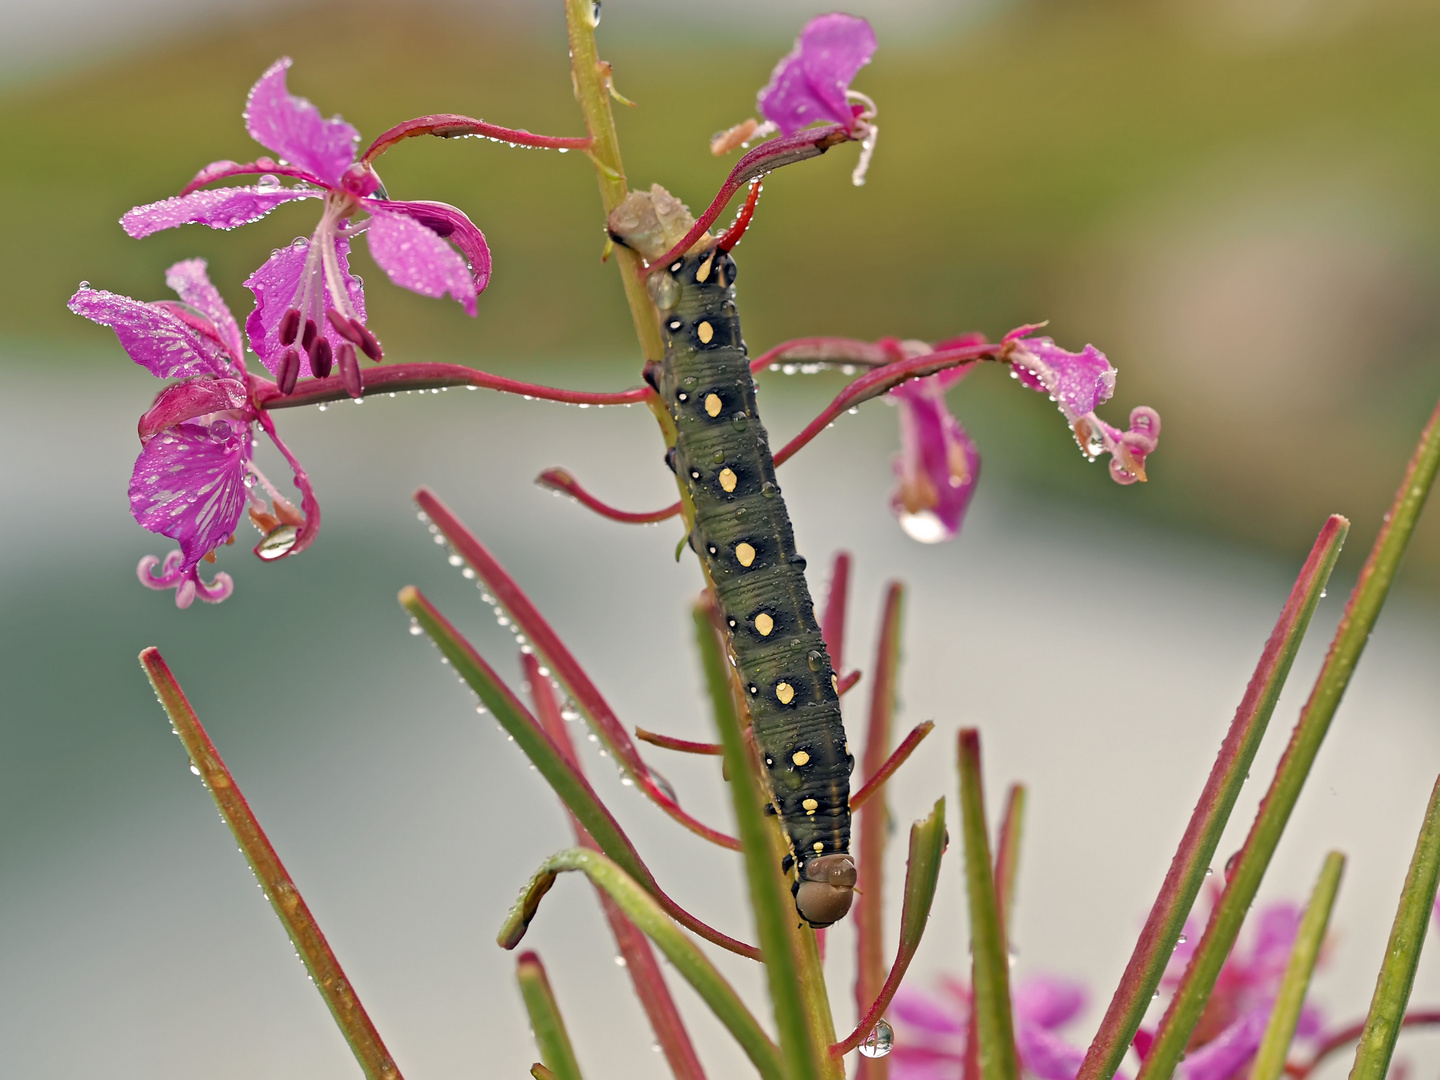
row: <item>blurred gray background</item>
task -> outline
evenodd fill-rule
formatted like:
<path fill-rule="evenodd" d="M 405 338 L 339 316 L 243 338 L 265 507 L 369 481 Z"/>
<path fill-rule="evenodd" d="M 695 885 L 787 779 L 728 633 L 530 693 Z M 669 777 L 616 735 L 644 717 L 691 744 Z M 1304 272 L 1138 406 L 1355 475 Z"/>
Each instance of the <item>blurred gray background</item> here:
<path fill-rule="evenodd" d="M 239 312 L 242 276 L 273 245 L 312 227 L 299 211 L 229 235 L 194 229 L 131 243 L 112 222 L 130 205 L 175 191 L 203 161 L 253 152 L 237 116 L 246 87 L 277 54 L 297 57 L 291 86 L 373 134 L 405 116 L 446 108 L 552 132 L 577 130 L 553 5 L 311 7 L 147 4 L 5 8 L 0 184 L 12 211 L 0 268 L 0 688 L 0 1034 L 8 1074 L 28 1077 L 353 1077 L 357 1069 L 155 704 L 134 656 L 154 643 L 174 667 L 408 1076 L 522 1076 L 535 1055 L 496 928 L 522 882 L 569 834 L 555 799 L 406 622 L 395 590 L 416 583 L 512 676 L 515 644 L 415 519 L 410 493 L 427 483 L 455 508 L 526 586 L 629 724 L 709 738 L 686 627 L 699 573 L 673 558 L 677 527 L 620 527 L 531 486 L 540 468 L 562 464 L 619 506 L 661 506 L 674 492 L 647 414 L 633 409 L 581 410 L 461 391 L 279 413 L 276 421 L 315 479 L 326 527 L 310 553 L 269 567 L 227 551 L 235 597 L 183 613 L 133 581 L 136 560 L 165 551 L 126 512 L 135 422 L 157 385 L 62 304 L 78 281 L 154 298 L 170 260 L 203 253 Z M 1017 778 L 1032 791 L 1020 877 L 1017 971 L 1067 974 L 1092 987 L 1091 1010 L 1067 1034 L 1088 1042 L 1292 577 L 1326 511 L 1350 513 L 1356 528 L 1217 861 L 1239 846 L 1421 421 L 1440 387 L 1434 347 L 1440 16 L 1429 5 L 1175 3 L 871 4 L 883 50 L 856 84 L 881 100 L 882 144 L 868 187 L 849 189 L 841 153 L 773 181 L 742 255 L 741 299 L 752 347 L 812 332 L 935 337 L 1048 317 L 1061 343 L 1105 347 L 1122 372 L 1112 419 L 1143 400 L 1167 419 L 1149 486 L 1120 491 L 1082 463 L 1051 405 L 984 371 L 951 395 L 986 456 L 985 476 L 962 537 L 931 549 L 906 541 L 887 512 L 896 419 L 881 402 L 842 419 L 780 475 L 818 594 L 836 548 L 857 557 L 848 663 L 868 670 L 884 581 L 908 582 L 901 724 L 939 724 L 890 796 L 900 826 L 953 792 L 954 729 L 981 726 L 992 805 Z M 563 385 L 618 389 L 636 380 L 617 283 L 598 258 L 594 186 L 582 159 L 413 142 L 384 162 L 391 192 L 457 201 L 488 231 L 498 268 L 478 320 L 392 289 L 367 265 L 373 319 L 394 359 L 447 359 Z M 1329 848 L 1351 857 L 1316 998 L 1340 1022 L 1363 1013 L 1439 755 L 1435 530 L 1423 529 L 1262 891 L 1262 900 L 1303 897 Z M 631 171 L 703 203 L 726 168 L 703 153 L 708 133 L 738 119 L 809 9 L 799 4 L 676 5 L 609 0 L 600 35 L 622 91 L 641 103 L 621 117 Z M 544 956 L 589 1075 L 666 1075 L 587 887 L 563 880 L 526 939 Z M 747 938 L 738 862 L 695 842 L 590 757 L 591 773 L 677 900 Z M 918 984 L 966 966 L 963 896 L 952 864 L 912 978 Z M 766 376 L 760 396 L 772 434 L 786 438 L 841 386 L 838 376 Z M 649 754 L 700 817 L 728 821 L 715 762 Z M 744 1064 L 682 983 L 671 980 L 714 1077 Z M 850 1020 L 850 931 L 831 934 L 832 998 Z M 1424 1071 L 1440 1062 L 1429 1036 L 1405 1036 L 1400 1055 Z M 1425 957 L 1414 1002 L 1440 1002 L 1440 961 Z M 749 965 L 720 959 L 760 1009 L 764 992 Z"/>

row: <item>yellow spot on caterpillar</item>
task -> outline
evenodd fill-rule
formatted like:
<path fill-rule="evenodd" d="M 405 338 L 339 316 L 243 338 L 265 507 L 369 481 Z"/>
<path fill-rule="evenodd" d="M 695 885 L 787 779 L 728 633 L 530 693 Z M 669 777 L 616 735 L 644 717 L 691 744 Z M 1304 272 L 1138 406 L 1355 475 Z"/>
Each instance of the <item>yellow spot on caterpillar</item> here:
<path fill-rule="evenodd" d="M 777 699 L 783 704 L 789 704 L 794 698 L 794 689 L 790 684 L 783 682 L 776 685 L 775 691 Z M 802 765 L 809 760 L 809 755 L 803 751 L 795 753 L 792 759 L 796 765 Z"/>
<path fill-rule="evenodd" d="M 818 801 L 812 798 L 808 798 L 803 801 L 802 806 L 808 815 L 814 815 L 818 808 Z"/>
<path fill-rule="evenodd" d="M 823 841 L 816 841 L 813 846 L 813 850 L 817 853 L 823 852 L 824 846 Z"/>
<path fill-rule="evenodd" d="M 774 627 L 774 619 L 767 613 L 762 613 L 756 616 L 754 623 L 756 630 L 763 636 L 768 636 L 772 631 Z"/>
<path fill-rule="evenodd" d="M 838 695 L 838 676 L 832 673 L 832 687 Z"/>
<path fill-rule="evenodd" d="M 713 251 L 710 256 L 697 268 L 696 275 L 696 281 L 700 283 L 704 283 L 710 275 L 714 257 Z"/>
<path fill-rule="evenodd" d="M 807 751 L 802 750 L 795 752 L 792 756 L 792 761 L 795 766 L 802 767 L 810 762 L 810 756 Z M 787 684 L 780 684 L 783 686 Z"/>
<path fill-rule="evenodd" d="M 719 473 L 719 481 L 724 491 L 728 493 L 733 492 L 737 485 L 737 476 L 728 466 Z"/>
<path fill-rule="evenodd" d="M 697 327 L 697 335 L 702 344 L 706 344 L 710 343 L 714 336 L 714 329 L 708 321 L 701 321 Z"/>
<path fill-rule="evenodd" d="M 745 567 L 749 567 L 753 562 L 756 556 L 755 548 L 746 542 L 741 542 L 735 546 L 735 555 L 740 564 Z"/>
<path fill-rule="evenodd" d="M 705 399 L 704 406 L 707 413 L 712 418 L 718 416 L 723 406 L 722 402 L 719 396 L 714 393 L 709 393 Z"/>

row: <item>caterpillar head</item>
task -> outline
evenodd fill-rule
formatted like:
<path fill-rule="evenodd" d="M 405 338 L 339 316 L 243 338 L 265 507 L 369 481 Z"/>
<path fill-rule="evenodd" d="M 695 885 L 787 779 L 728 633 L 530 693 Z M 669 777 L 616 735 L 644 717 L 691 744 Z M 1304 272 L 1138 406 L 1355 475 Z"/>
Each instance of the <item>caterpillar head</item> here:
<path fill-rule="evenodd" d="M 608 232 L 613 240 L 636 251 L 647 260 L 654 260 L 682 241 L 696 220 L 685 205 L 657 183 L 647 192 L 631 191 L 611 213 L 607 222 Z M 714 242 L 714 237 L 706 232 L 690 250 L 701 249 Z"/>
<path fill-rule="evenodd" d="M 813 928 L 824 928 L 842 919 L 852 904 L 858 871 L 850 854 L 831 854 L 807 860 L 801 869 L 795 890 L 795 903 L 799 913 Z"/>

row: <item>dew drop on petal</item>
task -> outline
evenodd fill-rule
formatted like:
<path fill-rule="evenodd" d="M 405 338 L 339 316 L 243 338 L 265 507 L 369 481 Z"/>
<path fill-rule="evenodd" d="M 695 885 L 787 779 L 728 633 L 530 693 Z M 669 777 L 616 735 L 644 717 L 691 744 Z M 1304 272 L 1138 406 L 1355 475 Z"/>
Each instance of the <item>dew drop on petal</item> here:
<path fill-rule="evenodd" d="M 917 513 L 904 513 L 899 516 L 899 523 L 903 531 L 914 540 L 923 543 L 937 543 L 946 539 L 948 535 L 947 529 L 937 516 L 932 511 L 921 511 Z"/>
<path fill-rule="evenodd" d="M 861 1043 L 858 1049 L 861 1055 L 870 1058 L 882 1058 L 888 1056 L 893 1048 L 894 1037 L 893 1030 L 886 1020 L 882 1019 L 878 1020 L 875 1027 Z"/>

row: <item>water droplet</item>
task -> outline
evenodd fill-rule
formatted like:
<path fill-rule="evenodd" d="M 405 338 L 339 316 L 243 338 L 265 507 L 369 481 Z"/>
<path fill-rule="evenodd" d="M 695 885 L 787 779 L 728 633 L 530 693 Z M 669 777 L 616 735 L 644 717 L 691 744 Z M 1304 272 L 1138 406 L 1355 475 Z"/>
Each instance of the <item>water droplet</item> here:
<path fill-rule="evenodd" d="M 272 193 L 278 191 L 281 187 L 281 182 L 278 176 L 271 174 L 266 174 L 259 177 L 256 186 L 261 193 Z"/>
<path fill-rule="evenodd" d="M 1205 873 L 1205 877 L 1209 877 L 1213 875 L 1213 868 L 1207 867 Z"/>
<path fill-rule="evenodd" d="M 917 513 L 905 513 L 900 515 L 898 520 L 903 531 L 914 540 L 923 543 L 931 544 L 940 542 L 948 538 L 950 532 L 937 515 L 930 511 L 924 510 Z"/>
<path fill-rule="evenodd" d="M 761 493 L 764 498 L 774 498 L 779 492 L 779 488 L 774 482 L 766 481 L 761 484 Z"/>
<path fill-rule="evenodd" d="M 617 955 L 614 959 L 616 966 L 624 968 L 628 966 L 627 962 L 623 956 Z"/>
<path fill-rule="evenodd" d="M 1181 933 L 1177 940 L 1177 945 L 1182 945 L 1187 943 L 1188 939 L 1187 934 Z"/>
<path fill-rule="evenodd" d="M 453 553 L 448 557 L 448 562 L 450 566 L 458 567 L 462 565 L 464 561 L 462 557 L 459 554 Z"/>
<path fill-rule="evenodd" d="M 197 776 L 201 775 L 200 769 L 192 762 L 189 766 L 191 773 Z"/>
<path fill-rule="evenodd" d="M 418 636 L 423 633 L 423 629 L 416 619 L 412 618 L 410 622 L 410 626 L 409 631 L 412 636 Z"/>
<path fill-rule="evenodd" d="M 257 546 L 255 552 L 260 559 L 267 561 L 277 559 L 289 553 L 298 538 L 298 529 L 293 525 L 283 524 L 268 532 Z"/>
<path fill-rule="evenodd" d="M 875 1027 L 861 1043 L 858 1049 L 861 1055 L 868 1058 L 882 1058 L 888 1056 L 893 1048 L 894 1038 L 893 1030 L 884 1018 L 878 1020 Z"/>
<path fill-rule="evenodd" d="M 748 426 L 748 416 L 744 413 L 737 413 L 732 420 L 732 426 L 736 432 L 742 432 L 746 430 Z"/>

